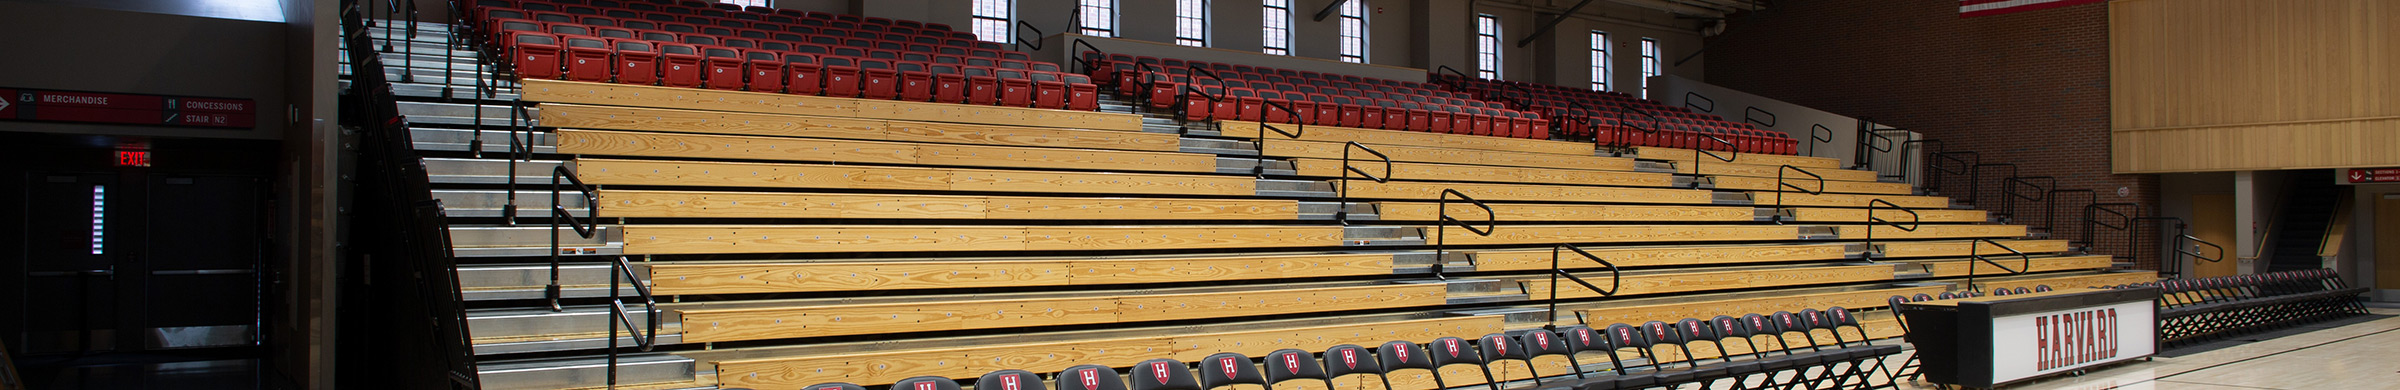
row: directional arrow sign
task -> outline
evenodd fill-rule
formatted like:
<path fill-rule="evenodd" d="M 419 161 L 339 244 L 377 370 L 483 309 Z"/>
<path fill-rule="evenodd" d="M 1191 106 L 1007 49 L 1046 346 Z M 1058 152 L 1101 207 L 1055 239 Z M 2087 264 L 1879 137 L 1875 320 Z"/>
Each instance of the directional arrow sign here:
<path fill-rule="evenodd" d="M 2338 184 L 2356 184 L 2389 183 L 2400 182 L 2400 168 L 2355 168 L 2347 169 L 2345 174 L 2337 179 Z"/>

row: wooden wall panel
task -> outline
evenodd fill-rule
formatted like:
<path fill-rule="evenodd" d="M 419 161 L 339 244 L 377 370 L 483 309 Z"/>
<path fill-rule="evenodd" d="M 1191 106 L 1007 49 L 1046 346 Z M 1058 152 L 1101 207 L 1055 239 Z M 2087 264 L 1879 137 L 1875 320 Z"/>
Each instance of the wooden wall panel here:
<path fill-rule="evenodd" d="M 2400 118 L 2400 75 L 2390 71 L 2400 67 L 2400 22 L 2400 3 L 2377 0 L 2338 0 L 2295 2 L 2220 0 L 2129 0 L 2110 2 L 2110 42 L 2113 170 L 2119 173 L 2148 173 L 2400 165 Z"/>

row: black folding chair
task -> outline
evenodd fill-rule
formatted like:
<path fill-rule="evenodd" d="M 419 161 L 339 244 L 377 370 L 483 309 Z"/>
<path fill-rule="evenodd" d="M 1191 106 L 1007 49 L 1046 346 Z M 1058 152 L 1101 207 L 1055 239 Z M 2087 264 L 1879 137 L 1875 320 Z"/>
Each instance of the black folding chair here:
<path fill-rule="evenodd" d="M 1311 353 L 1297 349 L 1283 349 L 1268 353 L 1263 364 L 1264 377 L 1270 389 L 1276 384 L 1293 380 L 1314 379 L 1323 382 L 1328 390 L 1332 389 L 1333 384 L 1326 370 Z M 1353 356 L 1364 352 L 1362 347 L 1347 346 L 1358 349 Z"/>
<path fill-rule="evenodd" d="M 977 388 L 983 390 L 1047 390 L 1038 374 L 1029 371 L 1016 369 L 1003 369 L 984 374 L 975 383 Z M 1109 371 L 1110 379 L 1114 380 L 1114 371 Z M 897 388 L 894 390 L 913 390 L 915 389 Z"/>
<path fill-rule="evenodd" d="M 1452 365 L 1467 364 L 1476 366 L 1484 376 L 1487 385 L 1493 390 L 1500 390 L 1499 385 L 1490 372 L 1489 368 L 1476 347 L 1465 340 L 1457 337 L 1443 337 L 1425 345 L 1428 351 L 1428 355 L 1434 367 L 1434 376 L 1439 377 L 1439 368 Z"/>
<path fill-rule="evenodd" d="M 1089 364 L 1074 366 L 1062 371 L 1053 378 L 1057 382 L 1055 388 L 1063 390 L 1072 389 L 1099 390 L 1127 390 L 1126 383 L 1113 368 L 1104 365 Z M 982 383 L 978 383 L 978 389 L 989 390 L 984 388 Z"/>
<path fill-rule="evenodd" d="M 1478 352 L 1487 372 L 1490 366 L 1504 360 L 1514 360 L 1524 362 L 1532 379 L 1536 385 L 1541 384 L 1540 374 L 1531 361 L 1531 355 L 1527 348 L 1517 342 L 1516 338 L 1500 333 L 1484 335 L 1476 341 Z M 1536 329 L 1534 333 L 1542 333 L 1547 332 Z M 1495 382 L 1501 377 L 1495 376 Z"/>
<path fill-rule="evenodd" d="M 1207 390 L 1239 384 L 1254 384 L 1266 389 L 1271 390 L 1270 383 L 1264 378 L 1248 356 L 1237 353 L 1225 352 L 1206 356 L 1200 363 L 1199 383 L 1202 389 Z"/>
<path fill-rule="evenodd" d="M 919 376 L 901 380 L 892 385 L 891 390 L 961 390 L 961 386 L 950 378 L 937 376 Z"/>
<path fill-rule="evenodd" d="M 1375 350 L 1382 381 L 1387 390 L 1392 390 L 1389 376 L 1395 372 L 1407 369 L 1423 369 L 1429 371 L 1438 389 L 1448 389 L 1449 387 L 1439 374 L 1438 369 L 1425 353 L 1426 351 L 1415 344 L 1405 341 L 1392 341 L 1380 345 Z"/>

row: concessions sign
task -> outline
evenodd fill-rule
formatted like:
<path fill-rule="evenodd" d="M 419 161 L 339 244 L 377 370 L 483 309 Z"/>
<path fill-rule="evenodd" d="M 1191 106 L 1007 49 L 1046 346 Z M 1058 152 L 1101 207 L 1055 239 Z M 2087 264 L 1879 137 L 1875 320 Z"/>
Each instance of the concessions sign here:
<path fill-rule="evenodd" d="M 2337 184 L 2364 184 L 2387 183 L 2400 183 L 2400 168 L 2350 168 L 2346 169 L 2336 169 Z"/>
<path fill-rule="evenodd" d="M 218 128 L 253 128 L 257 110 L 255 100 L 176 96 L 127 94 L 10 88 L 0 88 L 0 120 L 118 124 Z"/>

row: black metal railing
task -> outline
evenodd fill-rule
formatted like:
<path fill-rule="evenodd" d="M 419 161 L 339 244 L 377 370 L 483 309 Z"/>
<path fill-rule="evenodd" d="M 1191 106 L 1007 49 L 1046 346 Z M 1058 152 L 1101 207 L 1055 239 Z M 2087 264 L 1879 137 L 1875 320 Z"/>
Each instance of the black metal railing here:
<path fill-rule="evenodd" d="M 1731 142 L 1710 134 L 1699 132 L 1690 133 L 1699 136 L 1701 140 L 1706 140 L 1725 150 L 1724 155 L 1705 147 L 1694 147 L 1695 153 L 1693 157 L 1692 172 L 1694 176 L 1691 187 L 1700 189 L 1701 183 L 1700 178 L 1708 176 L 1702 172 L 1702 156 L 1710 157 L 1726 163 L 1734 163 L 1741 153 L 1732 151 L 1738 147 Z"/>
<path fill-rule="evenodd" d="M 2003 222 L 2024 225 L 2016 221 L 2023 219 L 2019 209 L 2019 201 L 2032 202 L 2048 202 L 2047 196 L 2051 189 L 2055 188 L 2057 181 L 2055 177 L 2045 176 L 2027 176 L 2025 177 L 2010 177 L 2003 180 L 2000 193 L 2002 201 L 2000 214 L 2008 218 Z M 2050 231 L 2050 226 L 2038 226 L 2042 231 Z M 2030 188 L 2032 192 L 2020 192 L 2019 188 Z M 2036 181 L 2040 181 L 2045 184 L 2037 184 Z"/>
<path fill-rule="evenodd" d="M 2070 246 L 2082 247 L 2087 254 L 2093 252 L 2100 246 L 2098 240 L 2102 239 L 2102 229 L 2119 232 L 2129 232 L 2133 217 L 2125 212 L 2117 211 L 2114 207 L 2135 207 L 2137 213 L 2139 205 L 2134 203 L 2091 203 L 2084 208 L 2081 221 L 2084 226 L 2079 240 L 2070 242 Z M 2133 260 L 2130 255 L 2119 255 L 2117 259 L 2129 262 Z M 2117 223 L 2111 223 L 2109 218 L 2113 218 Z"/>
<path fill-rule="evenodd" d="M 1205 98 L 1212 104 L 1224 102 L 1225 97 L 1218 94 L 1212 94 L 1200 87 L 1200 78 L 1204 76 L 1218 86 L 1224 85 L 1224 79 L 1212 71 L 1198 65 L 1186 65 L 1187 80 L 1182 83 L 1182 87 L 1177 93 L 1176 110 L 1177 116 L 1176 120 L 1180 123 L 1187 122 L 1190 117 L 1191 97 L 1196 95 Z M 1152 73 L 1160 77 L 1170 78 L 1174 76 L 1164 73 L 1162 68 L 1162 72 Z M 1188 135 L 1190 128 L 1187 123 L 1180 131 Z M 1155 83 L 1164 81 L 1151 79 L 1152 88 L 1155 88 Z"/>
<path fill-rule="evenodd" d="M 508 148 L 505 159 L 507 176 L 506 183 L 505 203 L 502 212 L 505 225 L 516 226 L 518 214 L 519 165 L 531 162 L 533 155 L 533 137 L 537 136 L 532 126 L 532 116 L 523 100 L 512 100 L 509 107 L 510 121 L 506 135 L 509 139 Z M 479 117 L 482 111 L 480 101 L 476 110 Z"/>
<path fill-rule="evenodd" d="M 633 270 L 630 263 L 625 256 L 618 256 L 612 263 L 609 292 L 611 315 L 608 334 L 607 387 L 612 389 L 618 384 L 619 350 L 617 325 L 622 324 L 632 336 L 640 351 L 649 352 L 656 346 L 656 337 L 659 331 L 661 313 L 657 307 L 657 298 Z M 642 299 L 647 325 L 646 332 L 636 326 L 620 295 L 621 286 L 629 280 L 638 297 Z"/>
<path fill-rule="evenodd" d="M 1882 134 L 1873 122 L 1863 117 L 1859 120 L 1858 129 L 1858 147 L 1855 152 L 1856 164 L 1851 168 L 1865 170 L 1873 170 L 1875 153 L 1889 153 L 1897 146 L 1894 140 Z"/>
<path fill-rule="evenodd" d="M 1558 280 L 1563 277 L 1596 293 L 1605 298 L 1614 296 L 1621 286 L 1621 271 L 1617 266 L 1600 257 L 1571 244 L 1559 243 L 1554 246 L 1553 250 L 1549 280 L 1548 316 L 1546 320 L 1550 323 L 1547 327 L 1554 329 L 1556 319 L 1559 285 Z M 1561 262 L 1562 249 L 1578 254 L 1604 267 L 1609 273 L 1610 287 L 1604 290 L 1584 279 L 1566 271 Z"/>
<path fill-rule="evenodd" d="M 1779 121 L 1777 115 L 1769 111 L 1754 106 L 1745 108 L 1744 117 L 1744 122 L 1757 124 L 1765 128 L 1771 128 L 1776 126 Z M 1762 114 L 1765 120 L 1759 120 Z"/>
<path fill-rule="evenodd" d="M 1437 279 L 1446 279 L 1443 266 L 1447 263 L 1446 252 L 1446 228 L 1454 224 L 1480 236 L 1491 236 L 1496 229 L 1496 214 L 1490 206 L 1454 189 L 1443 189 L 1437 204 L 1438 215 L 1434 262 L 1431 268 Z M 1483 229 L 1478 229 L 1472 224 L 1449 215 L 1447 206 L 1453 195 L 1460 199 L 1483 210 L 1488 217 Z M 1470 256 L 1470 265 L 1474 261 Z"/>
<path fill-rule="evenodd" d="M 1457 70 L 1446 65 L 1441 65 L 1434 69 L 1438 72 L 1447 73 L 1457 76 L 1461 81 L 1483 80 L 1488 81 L 1481 85 L 1497 86 L 1508 91 L 1517 92 L 1526 96 L 1532 96 L 1531 91 L 1517 85 L 1498 82 L 1488 82 L 1489 80 L 1478 77 L 1471 77 Z M 1533 106 L 1514 96 L 1510 96 L 1504 93 L 1483 93 L 1479 97 L 1485 100 L 1499 100 L 1509 104 L 1511 108 L 1520 111 L 1530 110 Z"/>
<path fill-rule="evenodd" d="M 2022 252 L 1988 238 L 1980 238 L 1970 243 L 1970 266 L 1967 278 L 1967 284 L 1970 291 L 1981 291 L 1975 280 L 1980 274 L 1978 268 L 1980 264 L 1990 264 L 2003 270 L 2006 275 L 2015 275 L 2022 274 L 2030 270 L 2030 256 Z M 2004 250 L 2017 257 L 2021 260 L 2020 266 L 2013 269 L 1992 260 L 1981 253 L 1982 249 L 1985 244 Z"/>
<path fill-rule="evenodd" d="M 563 311 L 560 275 L 562 248 L 560 235 L 562 223 L 583 239 L 595 238 L 599 229 L 596 219 L 597 201 L 595 190 L 581 181 L 564 164 L 554 168 L 551 183 L 551 220 L 549 232 L 550 247 L 549 252 L 550 280 L 545 289 L 545 297 L 554 312 Z M 561 200 L 569 183 L 585 202 L 586 214 L 584 218 L 579 218 L 569 211 Z"/>
<path fill-rule="evenodd" d="M 1687 91 L 1685 98 L 1685 107 L 1698 112 L 1713 113 L 1716 102 L 1712 99 L 1708 98 L 1693 91 Z M 1705 101 L 1708 104 L 1704 107 L 1698 104 L 1696 104 L 1701 101 Z"/>
<path fill-rule="evenodd" d="M 1016 32 L 1020 32 L 1026 30 L 1033 30 L 1033 39 L 1029 40 L 1021 33 L 1014 39 L 1012 51 L 1024 51 L 1023 48 L 1029 46 L 1036 51 L 1041 50 L 1042 43 L 1040 38 L 1046 34 L 1042 30 L 1023 20 L 1016 21 Z"/>
<path fill-rule="evenodd" d="M 1952 197 L 1964 204 L 1981 206 L 1980 200 L 1987 199 L 1982 192 L 1986 187 L 1982 186 L 1983 180 L 1987 176 L 1983 174 L 1987 169 L 2006 168 L 2006 175 L 1994 175 L 1988 177 L 1999 178 L 2017 177 L 2020 170 L 2018 165 L 2013 163 L 1980 163 L 1972 166 L 1970 170 L 1967 190 L 1964 198 Z M 1999 210 L 1986 210 L 2001 214 Z"/>
<path fill-rule="evenodd" d="M 2050 226 L 2051 238 L 2077 237 L 2082 233 L 2081 224 L 2071 223 L 2067 225 L 2061 225 L 2057 223 L 2057 217 L 2061 214 L 2060 207 L 2067 200 L 2069 195 L 2083 194 L 2083 204 L 2088 205 L 2097 202 L 2097 191 L 2089 189 L 2052 189 L 2045 197 L 2047 201 L 2044 222 L 2044 226 Z"/>
<path fill-rule="evenodd" d="M 1833 130 L 1820 124 L 1812 124 L 1810 130 L 1810 141 L 1802 151 L 1802 155 L 1815 156 L 1814 150 L 1816 146 L 1821 143 L 1828 144 L 1832 143 Z"/>
<path fill-rule="evenodd" d="M 1875 231 L 1878 226 L 1889 226 L 1895 229 L 1907 232 L 1915 232 L 1921 225 L 1921 215 L 1915 210 L 1892 203 L 1880 198 L 1871 199 L 1866 210 L 1867 217 L 1865 226 L 1864 243 L 1867 250 L 1862 252 L 1862 259 L 1870 262 L 1874 261 L 1875 253 Z M 1888 220 L 1876 214 L 1881 210 L 1896 210 L 1904 212 L 1911 216 L 1911 220 L 1904 226 L 1896 221 Z"/>
<path fill-rule="evenodd" d="M 1388 183 L 1392 172 L 1392 161 L 1387 155 L 1354 141 L 1346 142 L 1342 155 L 1342 175 L 1339 181 L 1339 190 L 1337 194 L 1339 205 L 1334 218 L 1343 225 L 1348 225 L 1348 214 L 1350 202 L 1349 189 L 1351 174 L 1355 173 L 1363 178 L 1375 181 L 1377 183 Z M 1380 176 L 1373 175 L 1353 165 L 1354 160 L 1350 152 L 1355 149 L 1375 156 L 1384 163 L 1384 174 Z"/>
<path fill-rule="evenodd" d="M 1659 117 L 1639 110 L 1629 105 L 1620 105 L 1620 128 L 1634 130 L 1646 135 L 1655 135 L 1659 133 L 1658 127 Z M 1615 140 L 1610 146 L 1621 148 L 1631 148 L 1631 140 L 1627 139 L 1634 133 L 1620 130 L 1613 133 Z M 1650 126 L 1637 126 L 1636 122 L 1631 119 L 1637 114 L 1648 119 Z"/>
<path fill-rule="evenodd" d="M 1823 177 L 1796 166 L 1785 164 L 1778 168 L 1776 180 L 1777 185 L 1776 192 L 1775 209 L 1777 213 L 1774 221 L 1778 224 L 1784 223 L 1786 218 L 1782 215 L 1785 205 L 1784 194 L 1788 191 L 1798 191 L 1812 195 L 1822 195 L 1825 187 L 1825 181 Z M 1795 172 L 1807 176 L 1816 184 L 1814 189 L 1799 186 L 1790 182 L 1791 177 L 1785 174 L 1791 172 Z"/>

